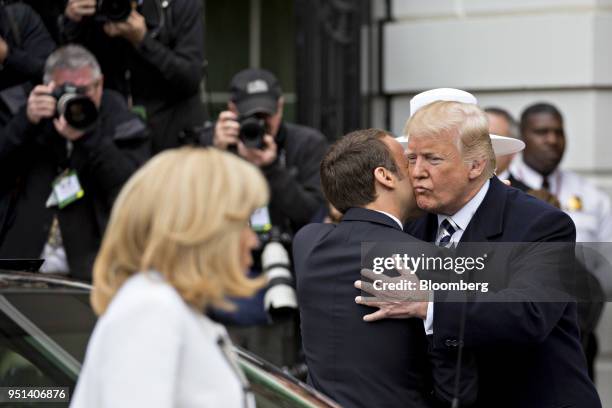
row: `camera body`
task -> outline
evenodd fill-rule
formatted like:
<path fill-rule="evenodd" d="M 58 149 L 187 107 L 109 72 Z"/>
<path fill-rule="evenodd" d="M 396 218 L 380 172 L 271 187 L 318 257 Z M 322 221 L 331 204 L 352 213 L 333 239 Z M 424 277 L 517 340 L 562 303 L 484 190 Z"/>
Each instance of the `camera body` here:
<path fill-rule="evenodd" d="M 98 0 L 96 14 L 96 18 L 101 21 L 105 21 L 119 22 L 127 20 L 133 8 L 132 4 L 135 0 Z"/>
<path fill-rule="evenodd" d="M 71 83 L 66 83 L 61 86 L 54 89 L 51 95 L 57 100 L 56 109 L 56 116 L 59 117 L 63 115 L 69 125 L 75 129 L 85 131 L 90 129 L 95 123 L 98 117 L 98 110 L 92 99 L 86 95 L 86 89 L 75 85 Z"/>
<path fill-rule="evenodd" d="M 238 121 L 240 125 L 239 138 L 244 145 L 248 148 L 262 149 L 265 147 L 264 138 L 267 128 L 265 118 L 259 115 L 255 114 L 252 115 L 241 117 Z"/>

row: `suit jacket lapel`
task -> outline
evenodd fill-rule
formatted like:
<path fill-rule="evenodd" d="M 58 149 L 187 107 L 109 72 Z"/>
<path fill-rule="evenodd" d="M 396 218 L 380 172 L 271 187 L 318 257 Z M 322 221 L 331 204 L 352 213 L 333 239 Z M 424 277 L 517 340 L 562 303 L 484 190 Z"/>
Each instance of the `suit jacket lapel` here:
<path fill-rule="evenodd" d="M 404 232 L 405 232 L 420 240 L 428 242 L 434 242 L 436 238 L 438 227 L 437 216 L 434 214 L 428 214 L 414 221 L 405 224 Z"/>
<path fill-rule="evenodd" d="M 490 178 L 490 186 L 484 199 L 472 218 L 466 230 L 463 234 L 460 242 L 481 242 L 488 241 L 503 232 L 503 218 L 506 202 L 507 187 L 495 177 Z"/>

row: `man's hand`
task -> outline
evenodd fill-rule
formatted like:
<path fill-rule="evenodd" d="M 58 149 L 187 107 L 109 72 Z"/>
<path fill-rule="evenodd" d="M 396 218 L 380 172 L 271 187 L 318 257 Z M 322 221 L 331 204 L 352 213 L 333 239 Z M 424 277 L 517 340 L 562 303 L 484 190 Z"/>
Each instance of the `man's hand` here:
<path fill-rule="evenodd" d="M 238 151 L 241 156 L 253 164 L 259 167 L 264 167 L 271 164 L 276 160 L 278 147 L 271 135 L 266 134 L 264 137 L 264 149 L 248 148 L 241 142 L 238 143 Z"/>
<path fill-rule="evenodd" d="M 143 40 L 146 34 L 147 30 L 145 18 L 135 10 L 133 10 L 125 22 L 107 22 L 104 26 L 104 30 L 107 35 L 111 37 L 121 37 L 126 39 L 134 46 L 138 46 Z"/>
<path fill-rule="evenodd" d="M 429 291 L 423 291 L 418 289 L 419 281 L 418 277 L 409 271 L 405 270 L 399 270 L 400 276 L 394 277 L 390 277 L 383 274 L 376 274 L 370 270 L 362 268 L 361 275 L 373 281 L 381 281 L 378 287 L 383 289 L 377 290 L 372 283 L 359 280 L 354 283 L 355 287 L 373 296 L 374 297 L 364 297 L 360 296 L 356 297 L 355 302 L 362 305 L 379 308 L 376 312 L 364 316 L 363 320 L 369 322 L 389 318 L 399 319 L 417 317 L 422 319 L 426 318 L 428 302 L 431 294 Z M 389 284 L 397 285 L 400 284 L 407 287 L 412 283 L 412 289 L 388 289 Z"/>
<path fill-rule="evenodd" d="M 56 130 L 61 136 L 70 141 L 75 141 L 81 138 L 84 134 L 84 132 L 73 128 L 67 123 L 63 114 L 60 118 L 54 119 L 53 123 Z"/>
<path fill-rule="evenodd" d="M 66 6 L 65 13 L 66 17 L 75 22 L 80 22 L 83 17 L 90 16 L 94 15 L 96 11 L 96 0 L 69 0 Z"/>
<path fill-rule="evenodd" d="M 33 124 L 38 124 L 41 119 L 51 118 L 55 115 L 56 109 L 56 99 L 51 94 L 55 86 L 53 82 L 48 85 L 39 85 L 34 88 L 28 97 L 26 113 L 29 121 Z"/>
<path fill-rule="evenodd" d="M 8 55 L 9 49 L 9 47 L 6 41 L 0 36 L 0 64 L 4 63 L 5 60 Z"/>
<path fill-rule="evenodd" d="M 213 145 L 219 149 L 226 150 L 231 145 L 237 145 L 239 141 L 239 135 L 240 125 L 237 121 L 239 117 L 234 113 L 230 111 L 222 111 L 215 125 L 213 140 Z"/>

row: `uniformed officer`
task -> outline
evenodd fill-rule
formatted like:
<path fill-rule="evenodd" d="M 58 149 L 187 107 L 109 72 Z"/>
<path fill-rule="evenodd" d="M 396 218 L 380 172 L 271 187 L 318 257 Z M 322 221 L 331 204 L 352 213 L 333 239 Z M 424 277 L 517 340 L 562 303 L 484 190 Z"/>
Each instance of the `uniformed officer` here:
<path fill-rule="evenodd" d="M 558 168 L 566 148 L 566 142 L 562 115 L 555 106 L 545 103 L 537 103 L 526 108 L 521 116 L 521 134 L 526 146 L 522 154 L 513 161 L 510 167 L 511 174 L 530 189 L 548 193 L 558 200 L 559 207 L 569 215 L 576 224 L 576 242 L 593 243 L 612 242 L 612 215 L 610 198 L 590 181 L 574 172 Z M 593 332 L 601 315 L 602 302 L 580 304 L 579 322 L 583 333 L 583 343 L 589 364 L 589 370 L 592 377 L 594 356 L 598 352 Z M 609 267 L 609 263 L 589 257 L 585 262 L 585 266 L 594 278 L 589 286 L 594 288 L 591 292 L 592 296 L 600 299 L 604 296 L 600 291 L 609 296 L 612 292 L 612 272 Z"/>

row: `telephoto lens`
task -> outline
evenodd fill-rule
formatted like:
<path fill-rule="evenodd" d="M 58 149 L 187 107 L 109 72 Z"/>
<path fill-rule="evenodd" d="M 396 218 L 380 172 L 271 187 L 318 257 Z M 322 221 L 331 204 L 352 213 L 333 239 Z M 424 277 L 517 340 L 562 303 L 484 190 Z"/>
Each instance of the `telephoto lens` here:
<path fill-rule="evenodd" d="M 294 279 L 291 269 L 291 264 L 289 254 L 287 250 L 281 242 L 280 233 L 276 228 L 272 229 L 270 237 L 270 241 L 265 244 L 261 256 L 261 262 L 262 270 L 268 280 L 268 288 L 264 295 L 264 308 L 273 322 L 277 322 L 291 318 L 297 313 L 297 298 L 294 286 L 295 286 Z"/>
<path fill-rule="evenodd" d="M 91 129 L 95 123 L 98 117 L 98 110 L 93 101 L 85 94 L 85 90 L 70 83 L 67 83 L 62 86 L 54 90 L 52 94 L 57 100 L 56 113 L 58 117 L 63 115 L 69 125 L 75 129 L 85 131 Z"/>

